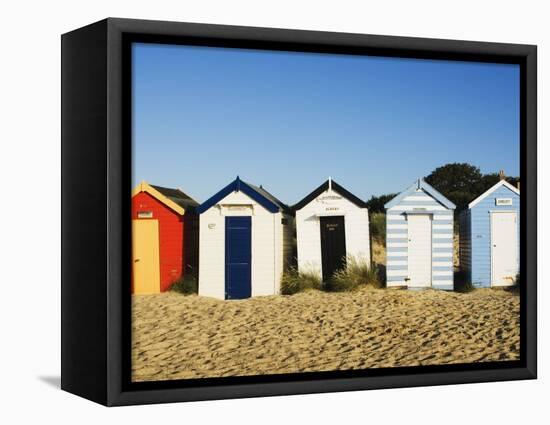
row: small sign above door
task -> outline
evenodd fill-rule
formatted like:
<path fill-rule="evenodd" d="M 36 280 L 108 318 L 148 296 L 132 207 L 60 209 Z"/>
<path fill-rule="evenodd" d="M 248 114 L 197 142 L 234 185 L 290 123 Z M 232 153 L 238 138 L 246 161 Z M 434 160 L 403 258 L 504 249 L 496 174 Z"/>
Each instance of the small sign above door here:
<path fill-rule="evenodd" d="M 496 205 L 499 206 L 503 206 L 512 205 L 512 198 L 496 198 Z"/>

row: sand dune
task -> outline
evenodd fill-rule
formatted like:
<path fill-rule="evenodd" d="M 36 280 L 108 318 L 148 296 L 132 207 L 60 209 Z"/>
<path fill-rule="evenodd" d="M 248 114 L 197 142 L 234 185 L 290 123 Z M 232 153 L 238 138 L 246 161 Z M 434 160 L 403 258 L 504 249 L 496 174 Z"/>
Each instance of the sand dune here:
<path fill-rule="evenodd" d="M 519 297 L 506 291 L 485 289 L 466 294 L 429 290 L 420 292 L 364 289 L 353 293 L 327 293 L 315 291 L 289 296 L 260 297 L 241 301 L 220 301 L 207 298 L 169 293 L 154 295 L 134 295 L 133 300 L 133 337 L 132 356 L 134 381 L 160 380 L 337 370 L 507 360 L 519 359 Z"/>

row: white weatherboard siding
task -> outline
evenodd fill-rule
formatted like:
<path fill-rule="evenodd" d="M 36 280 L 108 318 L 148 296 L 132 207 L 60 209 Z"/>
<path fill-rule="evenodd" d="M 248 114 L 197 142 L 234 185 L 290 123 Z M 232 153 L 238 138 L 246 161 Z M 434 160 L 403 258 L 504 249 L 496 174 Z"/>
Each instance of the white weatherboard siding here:
<path fill-rule="evenodd" d="M 407 228 L 407 224 L 405 223 L 401 224 L 388 224 L 387 226 L 387 230 L 406 230 Z"/>
<path fill-rule="evenodd" d="M 491 281 L 493 286 L 506 286 L 514 284 L 516 276 L 519 271 L 519 258 L 517 250 L 517 214 L 514 210 L 504 212 L 495 212 L 491 213 L 491 233 L 492 247 L 491 251 L 492 261 L 492 277 Z"/>
<path fill-rule="evenodd" d="M 225 216 L 221 214 L 220 210 L 216 208 L 211 208 L 199 216 L 199 295 L 212 297 L 221 299 L 225 299 L 225 286 L 219 282 L 224 282 L 225 276 Z"/>
<path fill-rule="evenodd" d="M 391 270 L 387 270 L 387 276 L 396 277 L 400 277 L 406 274 L 406 268 L 400 268 L 396 270 L 389 269 Z"/>
<path fill-rule="evenodd" d="M 277 216 L 280 224 L 280 213 L 272 214 L 259 206 L 255 209 L 252 224 L 252 265 L 251 269 L 252 275 L 252 296 L 265 295 L 272 295 L 276 293 L 277 284 L 275 280 L 277 275 L 276 270 L 277 266 L 281 261 L 275 257 L 279 255 L 276 245 L 277 240 L 276 221 Z"/>
<path fill-rule="evenodd" d="M 439 212 L 433 216 L 433 220 L 437 223 L 438 222 L 446 221 L 446 222 L 450 221 L 452 225 L 452 221 L 454 216 L 453 211 L 447 211 L 449 210 L 445 211 Z"/>
<path fill-rule="evenodd" d="M 452 259 L 447 261 L 441 261 L 441 258 L 435 257 L 434 256 L 432 252 L 432 263 L 433 267 L 452 267 L 453 265 Z"/>
<path fill-rule="evenodd" d="M 435 240 L 434 239 L 433 248 L 443 248 L 452 249 L 453 247 L 453 242 L 440 243 Z"/>
<path fill-rule="evenodd" d="M 453 289 L 453 219 L 454 211 L 438 200 L 438 195 L 432 196 L 429 191 L 420 187 L 407 189 L 408 193 L 405 197 L 397 196 L 386 211 L 386 256 L 386 266 L 387 286 L 430 287 L 445 289 Z"/>
<path fill-rule="evenodd" d="M 389 210 L 387 212 L 388 217 L 387 218 L 388 225 L 393 224 L 401 224 L 405 222 L 406 221 L 406 217 L 398 211 L 396 212 Z"/>
<path fill-rule="evenodd" d="M 306 211 L 300 210 L 296 212 L 296 227 L 298 266 L 300 271 L 316 272 L 321 277 L 321 243 L 319 223 L 319 217 L 308 211 L 306 206 Z"/>
<path fill-rule="evenodd" d="M 401 242 L 393 242 L 390 240 L 388 240 L 386 245 L 388 250 L 393 251 L 393 248 L 406 248 L 408 247 L 408 243 L 407 241 Z"/>
<path fill-rule="evenodd" d="M 451 270 L 448 270 L 444 271 L 433 271 L 432 273 L 434 277 L 434 278 L 439 277 L 452 277 L 453 275 L 453 271 Z M 429 286 L 428 284 L 427 286 Z"/>
<path fill-rule="evenodd" d="M 367 209 L 359 207 L 333 190 L 327 190 L 302 208 L 296 211 L 296 228 L 298 264 L 299 270 L 313 272 L 322 275 L 321 240 L 320 231 L 320 216 L 344 216 L 346 254 L 366 260 L 370 264 L 369 218 Z"/>
<path fill-rule="evenodd" d="M 251 258 L 251 282 L 252 296 L 267 295 L 273 295 L 279 293 L 281 273 L 288 259 L 283 256 L 289 251 L 284 245 L 288 245 L 287 236 L 292 231 L 285 228 L 292 225 L 291 219 L 286 226 L 281 225 L 282 213 L 272 213 L 240 191 L 232 193 L 200 215 L 199 275 L 199 295 L 225 299 L 225 216 L 251 216 Z"/>

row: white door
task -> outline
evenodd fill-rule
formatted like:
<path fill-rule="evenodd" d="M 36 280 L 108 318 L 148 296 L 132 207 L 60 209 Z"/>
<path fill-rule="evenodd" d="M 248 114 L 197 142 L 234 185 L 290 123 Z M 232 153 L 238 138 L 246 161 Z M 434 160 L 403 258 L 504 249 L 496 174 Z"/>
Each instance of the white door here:
<path fill-rule="evenodd" d="M 495 212 L 491 213 L 491 239 L 492 245 L 491 249 L 492 265 L 492 286 L 499 286 L 512 285 L 519 270 L 519 265 L 517 247 L 517 216 L 515 211 L 509 212 Z"/>
<path fill-rule="evenodd" d="M 431 215 L 424 214 L 418 215 L 408 215 L 408 279 L 408 287 L 431 287 L 432 269 L 432 219 Z"/>

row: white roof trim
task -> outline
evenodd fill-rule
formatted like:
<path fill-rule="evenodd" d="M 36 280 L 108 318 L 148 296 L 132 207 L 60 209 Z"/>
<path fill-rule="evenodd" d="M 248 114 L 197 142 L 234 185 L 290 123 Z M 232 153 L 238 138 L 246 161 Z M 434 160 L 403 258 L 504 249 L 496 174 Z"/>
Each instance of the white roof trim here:
<path fill-rule="evenodd" d="M 476 205 L 486 197 L 497 189 L 502 186 L 506 187 L 518 195 L 520 195 L 520 191 L 512 185 L 505 180 L 501 180 L 498 182 L 477 198 L 471 202 L 469 203 L 468 208 L 472 208 Z"/>
<path fill-rule="evenodd" d="M 145 192 L 177 213 L 181 215 L 185 215 L 185 209 L 178 204 L 173 201 L 169 198 L 153 187 L 144 180 L 137 185 L 134 189 L 132 193 L 132 197 L 136 195 L 141 192 Z"/>

